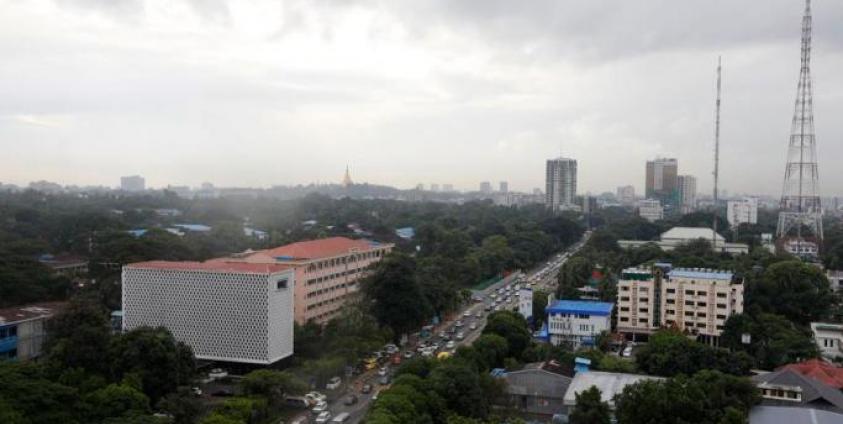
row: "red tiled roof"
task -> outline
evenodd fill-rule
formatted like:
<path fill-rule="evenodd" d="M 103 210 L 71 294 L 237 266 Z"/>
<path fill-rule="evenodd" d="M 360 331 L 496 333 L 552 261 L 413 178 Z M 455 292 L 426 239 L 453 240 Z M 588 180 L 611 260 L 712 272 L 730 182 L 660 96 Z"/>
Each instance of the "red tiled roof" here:
<path fill-rule="evenodd" d="M 185 270 L 191 270 L 221 272 L 250 273 L 266 274 L 289 269 L 291 265 L 283 264 L 253 263 L 233 261 L 212 260 L 204 262 L 178 261 L 151 261 L 129 264 L 125 268 L 144 269 Z"/>
<path fill-rule="evenodd" d="M 352 249 L 363 251 L 373 249 L 372 242 L 364 240 L 355 240 L 343 237 L 332 237 L 329 238 L 298 242 L 263 251 L 261 252 L 274 257 L 283 256 L 298 259 L 312 259 L 336 256 L 347 253 Z"/>
<path fill-rule="evenodd" d="M 67 306 L 67 302 L 42 302 L 38 303 L 0 309 L 0 324 L 22 321 L 43 316 L 51 316 L 61 311 Z"/>
<path fill-rule="evenodd" d="M 843 368 L 837 367 L 825 361 L 818 359 L 812 359 L 803 362 L 785 365 L 779 369 L 789 369 L 797 372 L 801 374 L 818 380 L 832 387 L 839 389 L 843 389 Z"/>

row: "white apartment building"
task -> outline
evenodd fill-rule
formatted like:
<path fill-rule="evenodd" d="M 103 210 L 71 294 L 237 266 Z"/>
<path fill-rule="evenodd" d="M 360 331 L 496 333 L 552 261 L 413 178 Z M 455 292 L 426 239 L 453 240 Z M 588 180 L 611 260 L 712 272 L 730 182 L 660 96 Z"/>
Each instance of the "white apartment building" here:
<path fill-rule="evenodd" d="M 814 340 L 822 356 L 830 361 L 833 361 L 838 358 L 843 358 L 843 324 L 826 323 L 818 322 L 812 322 L 810 325 L 813 335 Z"/>
<path fill-rule="evenodd" d="M 729 315 L 743 313 L 743 283 L 734 281 L 732 272 L 706 269 L 671 269 L 669 264 L 657 264 L 653 271 L 640 268 L 629 268 L 623 271 L 618 283 L 618 331 L 632 335 L 649 334 L 661 327 L 673 327 L 696 336 L 703 342 L 715 343 L 722 332 Z"/>
<path fill-rule="evenodd" d="M 143 326 L 163 326 L 170 330 L 175 338 L 191 346 L 198 359 L 258 364 L 270 364 L 293 354 L 293 291 L 295 282 L 293 269 L 287 265 L 216 261 L 204 262 L 182 262 L 154 261 L 131 264 L 123 267 L 122 279 L 123 329 L 128 330 Z"/>
<path fill-rule="evenodd" d="M 655 222 L 664 218 L 664 210 L 659 200 L 653 199 L 642 199 L 637 202 L 638 215 L 651 222 Z"/>
<path fill-rule="evenodd" d="M 725 322 L 730 315 L 743 313 L 744 295 L 744 287 L 742 282 L 734 283 L 732 272 L 706 269 L 680 269 L 671 270 L 662 285 L 661 308 L 663 326 L 675 327 L 681 330 L 686 330 L 703 341 L 713 342 L 723 333 Z"/>
<path fill-rule="evenodd" d="M 681 175 L 677 177 L 677 183 L 680 199 L 680 207 L 681 213 L 686 214 L 695 210 L 697 205 L 697 182 L 696 177 L 689 175 Z"/>
<path fill-rule="evenodd" d="M 651 270 L 643 268 L 629 268 L 624 269 L 618 282 L 617 309 L 617 332 L 635 335 L 640 334 L 652 334 L 660 325 L 655 313 L 658 297 L 656 293 L 657 286 L 654 274 Z"/>
<path fill-rule="evenodd" d="M 555 212 L 567 210 L 574 210 L 578 209 L 576 202 L 577 180 L 577 160 L 568 158 L 548 159 L 546 166 L 546 204 L 547 208 Z"/>
<path fill-rule="evenodd" d="M 617 187 L 617 194 L 616 196 L 619 203 L 624 206 L 633 206 L 635 203 L 635 191 L 634 186 L 629 185 Z"/>
<path fill-rule="evenodd" d="M 575 349 L 581 346 L 593 346 L 597 335 L 604 331 L 611 331 L 611 314 L 614 307 L 613 303 L 575 300 L 560 300 L 553 302 L 551 297 L 549 300 L 550 306 L 546 307 L 548 340 L 552 345 L 568 344 Z"/>
<path fill-rule="evenodd" d="M 133 176 L 127 176 L 121 177 L 121 190 L 126 191 L 130 191 L 134 192 L 139 191 L 145 191 L 145 179 L 141 176 L 135 175 Z"/>
<path fill-rule="evenodd" d="M 758 199 L 749 197 L 739 200 L 731 200 L 727 202 L 727 219 L 731 227 L 736 227 L 742 224 L 757 224 L 758 206 Z"/>

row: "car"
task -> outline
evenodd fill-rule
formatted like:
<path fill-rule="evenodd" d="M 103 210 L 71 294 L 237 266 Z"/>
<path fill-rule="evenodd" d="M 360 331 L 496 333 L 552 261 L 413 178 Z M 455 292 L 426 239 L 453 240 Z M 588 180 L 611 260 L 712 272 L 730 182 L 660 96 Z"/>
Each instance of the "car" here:
<path fill-rule="evenodd" d="M 318 415 L 326 411 L 328 411 L 328 403 L 325 401 L 319 401 L 311 410 L 311 412 L 316 415 Z"/>
<path fill-rule="evenodd" d="M 358 402 L 358 398 L 355 394 L 351 394 L 345 397 L 343 402 L 346 406 L 350 406 L 355 404 Z"/>
<path fill-rule="evenodd" d="M 501 311 L 501 309 L 502 309 L 500 305 L 496 306 L 495 305 L 494 311 Z"/>
<path fill-rule="evenodd" d="M 217 379 L 221 379 L 227 377 L 228 375 L 227 371 L 223 369 L 219 368 L 215 368 L 210 371 L 208 375 L 210 378 Z"/>
<path fill-rule="evenodd" d="M 390 377 L 388 374 L 383 376 L 379 379 L 379 384 L 384 385 L 388 385 L 390 382 Z"/>
<path fill-rule="evenodd" d="M 339 424 L 347 422 L 350 418 L 350 414 L 347 412 L 342 412 L 333 417 L 333 418 L 330 422 L 330 423 L 335 424 Z"/>
<path fill-rule="evenodd" d="M 314 405 L 308 398 L 300 396 L 286 396 L 284 400 L 285 405 L 296 408 L 300 408 L 304 409 L 309 408 Z"/>
<path fill-rule="evenodd" d="M 230 397 L 234 396 L 234 392 L 232 390 L 223 388 L 215 391 L 210 395 L 217 397 Z"/>
<path fill-rule="evenodd" d="M 445 331 L 442 331 L 439 333 L 439 337 L 443 339 L 447 337 L 447 335 Z"/>
<path fill-rule="evenodd" d="M 195 396 L 200 396 L 204 393 L 203 392 L 199 387 L 195 387 L 195 386 L 191 388 L 191 393 Z"/>
<path fill-rule="evenodd" d="M 453 349 L 455 348 L 455 344 L 454 341 L 448 341 L 448 342 L 445 347 L 448 349 Z"/>
<path fill-rule="evenodd" d="M 316 424 L 327 424 L 332 417 L 332 414 L 328 411 L 322 411 L 317 417 L 315 421 Z"/>
<path fill-rule="evenodd" d="M 483 314 L 483 312 L 481 311 L 477 311 L 475 315 L 476 318 L 482 318 Z"/>
<path fill-rule="evenodd" d="M 465 318 L 469 318 L 471 316 L 471 312 L 469 311 L 467 311 L 463 313 L 463 317 Z"/>
<path fill-rule="evenodd" d="M 377 400 L 380 392 L 380 390 L 376 391 L 372 397 L 372 400 L 375 401 Z"/>
<path fill-rule="evenodd" d="M 477 324 L 475 323 L 471 323 L 473 324 L 470 324 L 469 328 L 470 330 L 474 330 L 477 329 Z"/>
<path fill-rule="evenodd" d="M 632 346 L 627 346 L 622 352 L 622 356 L 625 357 L 630 357 L 632 354 Z"/>
<path fill-rule="evenodd" d="M 488 304 L 484 307 L 484 311 L 488 312 L 492 311 L 493 307 L 493 306 Z"/>
<path fill-rule="evenodd" d="M 313 391 L 311 391 L 304 396 L 314 404 L 321 402 L 326 402 L 327 400 L 327 396 L 319 392 Z"/>
<path fill-rule="evenodd" d="M 464 338 L 465 337 L 463 332 L 459 332 L 458 334 L 457 332 L 456 339 L 459 340 L 463 340 Z"/>
<path fill-rule="evenodd" d="M 372 385 L 367 383 L 362 386 L 361 391 L 362 394 L 367 394 L 371 393 L 372 389 Z"/>
<path fill-rule="evenodd" d="M 409 351 L 405 351 L 403 355 L 405 359 L 409 359 L 413 357 L 414 355 L 412 351 L 408 350 Z"/>
<path fill-rule="evenodd" d="M 386 352 L 391 355 L 399 351 L 399 349 L 396 345 L 392 344 L 387 344 L 385 347 Z"/>
<path fill-rule="evenodd" d="M 330 379 L 326 385 L 326 389 L 330 390 L 334 390 L 340 387 L 341 383 L 341 379 L 339 376 L 335 376 Z"/>
<path fill-rule="evenodd" d="M 464 325 L 462 321 L 461 320 L 457 320 L 454 325 L 456 327 L 460 327 Z"/>
<path fill-rule="evenodd" d="M 388 368 L 386 367 L 380 367 L 378 371 L 378 375 L 381 376 L 386 375 L 388 371 Z"/>

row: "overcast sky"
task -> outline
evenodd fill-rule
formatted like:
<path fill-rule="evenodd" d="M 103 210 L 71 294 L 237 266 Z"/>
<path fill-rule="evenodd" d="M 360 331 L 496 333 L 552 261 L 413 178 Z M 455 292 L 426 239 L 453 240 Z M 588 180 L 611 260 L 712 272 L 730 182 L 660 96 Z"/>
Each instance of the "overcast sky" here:
<path fill-rule="evenodd" d="M 721 182 L 729 192 L 780 193 L 799 68 L 799 37 L 803 3 L 798 0 L 601 1 L 421 0 L 392 1 L 124 0 L 0 0 L 0 182 L 22 184 L 42 178 L 63 183 L 116 185 L 121 175 L 142 174 L 150 186 L 197 185 L 206 180 L 221 186 L 258 186 L 339 181 L 347 163 L 355 180 L 410 188 L 417 183 L 451 183 L 461 189 L 476 189 L 480 181 L 508 180 L 512 189 L 527 190 L 544 185 L 545 159 L 562 155 L 579 160 L 579 191 L 597 193 L 630 183 L 643 192 L 645 160 L 658 156 L 677 157 L 682 174 L 697 175 L 699 192 L 710 193 L 711 183 L 716 56 L 723 54 L 724 84 L 722 119 Z M 814 98 L 822 193 L 843 194 L 843 2 L 814 0 Z"/>

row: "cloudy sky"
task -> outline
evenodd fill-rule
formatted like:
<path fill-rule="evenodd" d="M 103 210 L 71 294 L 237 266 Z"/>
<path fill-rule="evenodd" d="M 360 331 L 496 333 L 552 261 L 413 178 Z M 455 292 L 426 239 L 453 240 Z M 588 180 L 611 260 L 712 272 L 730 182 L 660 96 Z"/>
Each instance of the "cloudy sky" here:
<path fill-rule="evenodd" d="M 542 188 L 545 159 L 562 155 L 579 159 L 581 191 L 602 192 L 627 183 L 643 190 L 645 160 L 659 155 L 679 158 L 680 172 L 698 176 L 700 192 L 711 191 L 716 56 L 723 54 L 724 84 L 721 179 L 729 192 L 780 193 L 798 72 L 800 23 L 803 4 L 798 0 L 591 0 L 587 1 L 431 0 L 308 0 L 274 1 L 244 0 L 0 0 L 0 182 L 22 184 L 43 178 L 64 183 L 117 185 L 120 175 L 142 174 L 150 185 L 215 183 L 220 186 L 263 186 L 339 180 L 347 163 L 355 180 L 406 187 L 420 183 L 451 183 L 461 189 L 475 189 L 481 180 L 508 180 L 514 189 Z M 815 112 L 823 194 L 843 194 L 843 1 L 814 0 L 814 50 Z"/>

